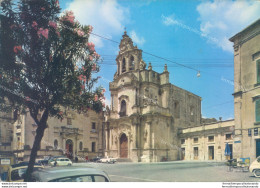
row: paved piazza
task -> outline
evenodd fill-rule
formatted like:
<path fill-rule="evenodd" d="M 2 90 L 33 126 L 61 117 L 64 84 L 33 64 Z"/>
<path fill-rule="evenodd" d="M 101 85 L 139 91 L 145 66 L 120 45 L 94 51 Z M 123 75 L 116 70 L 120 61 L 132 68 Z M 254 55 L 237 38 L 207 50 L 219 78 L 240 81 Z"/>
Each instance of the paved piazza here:
<path fill-rule="evenodd" d="M 254 181 L 252 182 L 260 181 L 260 178 L 256 178 L 249 172 L 241 172 L 235 169 L 231 172 L 227 172 L 227 167 L 224 163 L 208 162 L 182 162 L 172 162 L 150 163 L 121 163 L 111 164 L 89 163 L 84 163 L 72 164 L 78 166 L 86 166 L 101 169 L 108 173 L 111 181 L 116 182 L 177 182 L 243 182 Z"/>

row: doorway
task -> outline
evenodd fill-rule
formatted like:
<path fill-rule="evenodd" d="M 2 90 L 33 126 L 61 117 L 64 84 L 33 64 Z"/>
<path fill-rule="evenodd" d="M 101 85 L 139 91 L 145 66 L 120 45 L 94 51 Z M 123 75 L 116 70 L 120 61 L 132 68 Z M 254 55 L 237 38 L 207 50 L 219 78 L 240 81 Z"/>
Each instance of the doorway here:
<path fill-rule="evenodd" d="M 256 157 L 260 156 L 260 139 L 256 139 Z"/>
<path fill-rule="evenodd" d="M 214 160 L 214 146 L 209 146 L 208 148 L 209 160 Z"/>
<path fill-rule="evenodd" d="M 181 148 L 181 160 L 185 160 L 185 148 Z"/>
<path fill-rule="evenodd" d="M 69 159 L 73 159 L 73 144 L 72 140 L 68 139 L 66 142 L 66 154 Z"/>
<path fill-rule="evenodd" d="M 128 140 L 126 134 L 122 134 L 120 138 L 120 158 L 128 158 Z"/>

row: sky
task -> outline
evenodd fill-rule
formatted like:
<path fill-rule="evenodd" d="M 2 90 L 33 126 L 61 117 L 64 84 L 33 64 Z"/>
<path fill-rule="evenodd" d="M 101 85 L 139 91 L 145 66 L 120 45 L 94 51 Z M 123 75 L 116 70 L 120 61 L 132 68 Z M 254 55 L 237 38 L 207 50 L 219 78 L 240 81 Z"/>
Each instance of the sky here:
<path fill-rule="evenodd" d="M 76 18 L 81 24 L 94 26 L 93 33 L 100 35 L 112 40 L 120 42 L 125 28 L 135 45 L 144 51 L 169 60 L 169 61 L 163 60 L 143 53 L 143 58 L 147 65 L 151 62 L 154 70 L 160 73 L 163 72 L 164 64 L 168 64 L 169 78 L 171 83 L 195 94 L 202 98 L 202 117 L 219 119 L 221 116 L 223 120 L 234 119 L 234 103 L 232 94 L 234 91 L 234 87 L 232 83 L 234 77 L 233 52 L 233 45 L 228 39 L 255 21 L 260 18 L 260 1 L 256 0 L 246 1 L 238 0 L 240 1 L 216 0 L 211 1 L 179 0 L 60 0 L 61 10 L 72 10 Z M 110 106 L 110 99 L 109 84 L 112 80 L 117 68 L 115 59 L 119 49 L 118 44 L 92 35 L 89 39 L 94 42 L 96 46 L 96 51 L 102 56 L 101 71 L 97 74 L 101 76 L 98 84 L 106 88 L 106 102 Z M 174 62 L 190 67 L 191 69 L 175 64 Z M 196 76 L 200 70 L 200 77 Z"/>

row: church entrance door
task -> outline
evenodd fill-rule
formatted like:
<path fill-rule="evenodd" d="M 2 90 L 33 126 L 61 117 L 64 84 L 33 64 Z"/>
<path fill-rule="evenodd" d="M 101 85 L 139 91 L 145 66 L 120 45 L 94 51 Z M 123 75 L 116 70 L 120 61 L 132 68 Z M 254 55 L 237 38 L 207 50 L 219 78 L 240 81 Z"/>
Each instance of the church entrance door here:
<path fill-rule="evenodd" d="M 72 140 L 68 139 L 66 142 L 66 154 L 68 158 L 73 159 L 73 144 Z"/>
<path fill-rule="evenodd" d="M 126 134 L 122 134 L 120 138 L 120 158 L 128 158 L 128 140 Z"/>

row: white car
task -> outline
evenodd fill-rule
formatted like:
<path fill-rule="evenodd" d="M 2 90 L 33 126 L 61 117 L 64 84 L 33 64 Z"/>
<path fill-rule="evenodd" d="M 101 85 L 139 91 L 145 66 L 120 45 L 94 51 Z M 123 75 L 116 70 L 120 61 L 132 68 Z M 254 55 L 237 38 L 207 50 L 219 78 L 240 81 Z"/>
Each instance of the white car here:
<path fill-rule="evenodd" d="M 51 166 L 70 166 L 72 165 L 72 161 L 70 159 L 66 158 L 58 158 L 56 159 L 51 162 L 50 163 Z M 56 162 L 56 165 L 55 164 Z"/>
<path fill-rule="evenodd" d="M 108 157 L 101 158 L 99 161 L 99 162 L 104 163 L 115 163 L 117 160 L 115 158 L 111 158 L 107 156 Z"/>
<path fill-rule="evenodd" d="M 255 177 L 260 177 L 260 156 L 256 158 L 251 164 L 249 168 L 249 171 L 253 173 Z"/>

